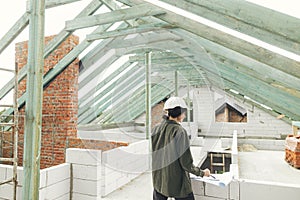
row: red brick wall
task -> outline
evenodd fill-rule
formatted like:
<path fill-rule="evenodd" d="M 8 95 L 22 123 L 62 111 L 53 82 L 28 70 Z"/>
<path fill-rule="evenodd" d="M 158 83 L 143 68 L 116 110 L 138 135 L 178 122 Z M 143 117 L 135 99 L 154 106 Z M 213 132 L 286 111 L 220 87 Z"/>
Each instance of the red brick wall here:
<path fill-rule="evenodd" d="M 82 140 L 77 138 L 78 97 L 78 82 L 79 70 L 78 59 L 76 59 L 44 89 L 43 95 L 42 126 L 41 149 L 41 169 L 46 168 L 66 162 L 65 161 L 65 152 L 66 148 L 82 148 L 107 150 L 121 146 L 127 146 L 127 143 L 123 143 L 88 140 Z M 70 36 L 52 53 L 44 60 L 44 75 L 55 66 L 59 61 L 79 43 L 79 38 L 76 36 Z M 28 41 L 16 43 L 16 63 L 19 69 L 25 66 L 27 62 L 28 50 Z M 18 151 L 19 165 L 22 166 L 23 159 L 24 133 L 24 116 L 25 106 L 20 110 L 19 125 L 19 146 Z M 19 97 L 26 91 L 26 79 L 20 82 L 18 95 Z M 7 146 L 10 146 L 12 140 L 11 133 L 2 133 L 2 136 L 6 138 L 6 142 Z M 2 150 L 4 157 L 12 157 L 12 148 L 8 147 Z M 51 36 L 45 38 L 45 43 L 47 43 L 55 36 Z"/>
<path fill-rule="evenodd" d="M 295 136 L 291 134 L 292 135 L 288 135 L 285 142 L 285 158 L 286 162 L 290 164 L 292 166 L 296 168 L 300 168 L 300 136 Z"/>
<path fill-rule="evenodd" d="M 115 148 L 123 146 L 128 146 L 128 143 L 124 142 L 111 142 L 95 140 L 89 140 L 85 139 L 83 140 L 79 138 L 69 138 L 68 143 L 68 147 L 71 148 L 76 148 L 89 149 L 93 149 L 97 150 L 101 149 L 103 151 L 109 150 Z"/>
<path fill-rule="evenodd" d="M 151 128 L 154 128 L 154 126 L 162 121 L 163 111 L 164 102 L 161 102 L 152 107 L 151 114 Z"/>

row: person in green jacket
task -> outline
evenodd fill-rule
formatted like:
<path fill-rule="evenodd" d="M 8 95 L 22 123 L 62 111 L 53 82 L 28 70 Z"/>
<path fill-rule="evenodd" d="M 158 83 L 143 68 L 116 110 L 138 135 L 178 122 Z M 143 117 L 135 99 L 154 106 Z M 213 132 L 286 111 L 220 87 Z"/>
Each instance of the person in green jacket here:
<path fill-rule="evenodd" d="M 186 130 L 180 125 L 186 116 L 187 106 L 183 99 L 179 97 L 171 97 L 165 102 L 164 109 L 167 113 L 167 115 L 163 117 L 163 121 L 153 129 L 151 136 L 152 150 L 152 180 L 154 189 L 153 194 L 153 200 L 167 200 L 169 196 L 179 200 L 194 200 L 194 196 L 191 185 L 189 173 L 199 176 L 210 176 L 210 170 L 208 169 L 201 170 L 200 168 L 193 165 L 193 158 L 190 149 L 189 138 Z"/>

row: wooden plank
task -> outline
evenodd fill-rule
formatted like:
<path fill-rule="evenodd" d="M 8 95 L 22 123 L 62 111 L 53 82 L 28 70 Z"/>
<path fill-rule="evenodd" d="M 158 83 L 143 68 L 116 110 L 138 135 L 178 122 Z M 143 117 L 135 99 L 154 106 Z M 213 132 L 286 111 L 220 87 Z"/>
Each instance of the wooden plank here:
<path fill-rule="evenodd" d="M 44 51 L 44 58 L 46 58 L 55 48 L 61 44 L 61 42 L 65 40 L 72 32 L 67 32 L 64 30 L 63 30 L 47 44 Z M 83 11 L 79 13 L 76 17 L 80 17 L 82 16 L 89 15 L 95 12 L 102 4 L 99 0 L 93 0 L 87 7 L 83 9 Z M 14 78 L 12 78 L 9 82 L 2 87 L 0 91 L 0 99 L 2 99 L 7 94 L 11 91 L 14 86 Z M 27 71 L 27 65 L 26 65 L 19 71 L 18 75 L 18 79 L 19 83 L 26 75 Z M 20 100 L 18 101 L 20 106 L 22 105 L 23 100 Z"/>
<path fill-rule="evenodd" d="M 112 94 L 112 92 L 107 95 L 102 99 L 97 104 L 93 106 L 88 110 L 80 116 L 79 115 L 78 122 L 80 124 L 85 124 L 90 122 L 93 120 L 101 113 L 113 103 L 114 104 L 115 104 L 114 100 L 118 100 L 118 101 L 128 96 L 130 90 L 135 87 L 139 87 L 139 86 L 144 78 L 144 72 L 141 74 L 139 74 L 139 77 L 135 76 L 129 77 L 123 81 L 122 86 L 118 85 L 114 88 L 114 92 Z"/>
<path fill-rule="evenodd" d="M 24 13 L 10 29 L 6 33 L 1 39 L 0 42 L 0 53 L 2 53 L 5 49 L 6 47 L 10 45 L 13 40 L 26 28 L 29 23 L 29 13 Z"/>
<path fill-rule="evenodd" d="M 98 102 L 101 98 L 115 89 L 118 85 L 122 83 L 129 84 L 129 83 L 135 81 L 133 80 L 128 80 L 126 83 L 126 79 L 130 77 L 131 77 L 134 73 L 136 77 L 139 77 L 144 73 L 142 69 L 141 71 L 137 66 L 135 66 L 118 79 L 108 84 L 108 82 L 107 81 L 105 85 L 103 85 L 103 87 L 105 86 L 105 89 L 100 88 L 97 90 L 91 90 L 94 91 L 93 98 L 91 98 L 83 104 L 79 104 L 78 116 L 80 116 L 87 110 L 96 102 Z M 102 91 L 96 95 L 95 92 L 96 91 L 97 91 L 100 90 Z M 115 76 L 112 77 L 115 78 Z M 102 104 L 98 105 L 101 106 L 101 105 Z"/>
<path fill-rule="evenodd" d="M 29 30 L 28 53 L 28 74 L 26 82 L 26 100 L 27 102 L 25 110 L 24 137 L 24 150 L 23 165 L 24 169 L 23 176 L 23 193 L 22 197 L 24 200 L 39 199 L 40 170 L 40 163 L 42 118 L 43 92 L 43 81 L 44 63 L 43 52 L 44 48 L 45 8 L 45 0 L 31 0 L 32 8 L 30 18 Z"/>
<path fill-rule="evenodd" d="M 276 111 L 267 109 L 256 102 L 250 100 L 245 98 L 244 97 L 242 94 L 238 94 L 234 93 L 233 92 L 229 90 L 225 90 L 226 94 L 232 97 L 237 99 L 243 103 L 247 103 L 256 107 L 271 115 L 272 116 L 276 117 L 276 118 L 281 114 L 277 112 Z M 291 123 L 291 119 L 285 116 L 279 119 L 280 120 L 281 120 L 289 124 Z"/>
<path fill-rule="evenodd" d="M 168 33 L 160 32 L 159 34 L 155 33 L 146 33 L 141 36 L 138 36 L 134 38 L 130 39 L 123 40 L 123 41 L 119 43 L 115 43 L 110 46 L 112 48 L 127 48 L 133 46 L 144 46 L 153 43 L 164 42 L 165 44 L 166 45 L 168 41 L 172 40 L 175 41 L 182 39 L 179 37 Z"/>
<path fill-rule="evenodd" d="M 105 123 L 118 122 L 125 121 L 129 120 L 129 121 L 135 118 L 142 113 L 145 112 L 145 89 L 146 88 L 142 87 L 140 89 L 130 93 L 131 98 L 121 101 L 112 108 L 113 112 L 107 112 L 107 114 L 103 116 L 101 116 L 101 123 Z M 151 99 L 152 105 L 156 104 L 157 102 L 156 98 L 158 97 L 160 100 L 170 94 L 174 89 L 171 84 L 166 81 L 164 81 L 159 84 L 152 86 L 151 87 L 151 93 L 153 94 Z M 132 109 L 132 113 L 131 111 L 129 117 L 128 112 L 123 112 L 122 114 L 122 108 L 127 108 L 130 112 Z M 136 97 L 133 98 L 134 94 L 141 94 L 140 96 Z M 114 113 L 119 113 L 115 117 Z M 128 106 L 133 105 L 135 106 L 131 107 Z"/>
<path fill-rule="evenodd" d="M 8 45 L 10 45 L 13 40 L 26 28 L 29 23 L 29 18 L 30 12 L 25 12 L 15 23 L 1 39 L 0 42 L 0 53 L 2 53 Z M 52 0 L 48 0 L 47 2 L 46 0 L 46 8 L 50 8 L 74 2 L 80 0 L 55 0 L 57 1 Z M 27 4 L 27 8 L 30 8 L 29 5 L 28 6 Z M 28 4 L 31 2 L 29 1 L 27 1 Z"/>
<path fill-rule="evenodd" d="M 286 103 L 280 101 L 283 99 L 278 99 L 277 94 L 278 93 L 272 94 L 270 92 L 266 93 L 266 90 L 260 90 L 259 86 L 258 84 L 258 88 L 255 88 L 255 84 L 250 85 L 247 83 L 244 84 L 238 81 L 231 78 L 228 78 L 226 75 L 222 74 L 219 78 L 215 78 L 214 80 L 210 79 L 210 83 L 211 83 L 217 87 L 222 88 L 220 84 L 220 82 L 223 86 L 223 89 L 233 89 L 240 92 L 242 94 L 246 95 L 252 99 L 262 104 L 266 105 L 279 112 L 296 120 L 300 118 L 299 114 L 297 114 L 297 105 L 292 105 L 288 104 L 288 107 L 285 107 Z M 213 73 L 215 72 L 208 72 L 208 74 Z M 211 77 L 211 75 L 208 76 Z M 217 74 L 216 77 L 218 76 Z"/>
<path fill-rule="evenodd" d="M 160 24 L 156 24 L 142 25 L 138 27 L 135 27 L 123 29 L 116 29 L 118 30 L 104 32 L 91 34 L 87 35 L 86 39 L 89 41 L 90 41 L 109 38 L 113 37 L 126 36 L 132 34 L 136 34 L 159 30 L 169 28 L 175 28 L 173 27 L 162 23 Z"/>
<path fill-rule="evenodd" d="M 228 93 L 230 88 L 236 91 L 237 91 L 243 95 L 245 95 L 256 101 L 247 101 L 251 104 L 254 105 L 258 105 L 262 104 L 267 105 L 273 109 L 273 114 L 276 110 L 277 114 L 276 117 L 280 114 L 284 114 L 289 117 L 296 119 L 300 118 L 298 117 L 300 116 L 296 114 L 292 112 L 291 112 L 283 107 L 277 105 L 273 103 L 272 99 L 268 99 L 264 96 L 259 95 L 250 91 L 246 90 L 241 86 L 227 79 L 223 78 L 221 81 L 224 86 L 223 89 L 224 90 Z M 219 81 L 217 77 L 215 80 L 210 80 L 210 83 L 214 86 L 221 88 L 220 85 L 220 79 Z M 264 108 L 265 111 L 269 110 L 265 108 Z M 246 98 L 245 102 L 247 100 Z"/>
<path fill-rule="evenodd" d="M 155 8 L 147 6 L 147 4 L 142 4 L 142 5 L 131 7 L 133 8 L 127 8 L 114 11 L 107 13 L 100 14 L 92 16 L 84 17 L 72 20 L 73 21 L 66 21 L 66 25 L 65 29 L 71 31 L 78 29 L 80 29 L 94 26 L 98 25 L 102 25 L 131 19 L 148 16 L 159 15 L 164 14 L 164 12 L 162 12 L 160 8 Z"/>
<path fill-rule="evenodd" d="M 206 1 L 192 0 L 182 1 L 162 0 L 162 1 L 173 5 L 225 26 L 232 29 L 251 36 L 258 39 L 300 55 L 300 36 L 297 31 L 300 26 L 300 19 L 287 15 L 246 1 L 226 0 L 228 1 L 218 0 Z"/>
<path fill-rule="evenodd" d="M 104 121 L 104 123 L 118 122 L 129 121 L 130 121 L 135 119 L 142 114 L 145 113 L 145 100 L 144 102 L 145 97 L 145 93 L 143 93 L 139 98 L 135 98 L 129 103 L 127 105 L 129 112 L 121 112 L 121 114 L 114 117 L 115 118 L 109 118 L 112 120 Z M 153 94 L 151 97 L 151 107 L 153 106 L 169 95 L 174 91 L 174 88 L 171 88 L 171 84 L 167 85 L 170 87 L 164 87 L 165 83 L 160 84 L 162 85 L 156 85 L 152 87 L 151 88 L 151 93 Z M 122 107 L 122 104 L 117 107 Z M 125 103 L 123 101 L 123 107 Z"/>
<path fill-rule="evenodd" d="M 155 62 L 157 60 L 162 60 L 167 59 L 167 60 L 171 59 L 175 59 L 180 58 L 184 60 L 188 57 L 192 58 L 195 56 L 193 55 L 184 56 L 178 55 L 172 52 L 162 51 L 153 51 L 152 54 L 152 61 Z M 130 55 L 129 60 L 134 61 L 144 61 L 144 55 L 140 53 L 134 56 L 131 56 Z"/>
<path fill-rule="evenodd" d="M 192 39 L 197 42 L 198 45 L 202 46 L 208 51 L 208 55 L 212 58 L 214 63 L 216 61 L 226 63 L 230 67 L 240 71 L 243 73 L 256 77 L 265 82 L 269 84 L 273 84 L 274 87 L 280 88 L 296 96 L 299 96 L 299 92 L 300 84 L 299 78 L 294 77 L 292 74 L 283 72 L 263 63 L 257 61 L 244 55 L 238 53 L 215 43 L 209 41 L 203 38 L 197 37 L 191 34 L 189 34 L 181 30 L 177 29 L 171 31 L 175 34 L 177 34 L 181 37 L 186 40 Z"/>
<path fill-rule="evenodd" d="M 155 17 L 169 23 L 172 25 L 177 26 L 187 31 L 211 41 L 221 45 L 227 48 L 252 58 L 260 62 L 271 66 L 279 70 L 292 74 L 296 77 L 300 78 L 300 62 L 291 59 L 273 52 L 269 50 L 241 39 L 217 29 L 201 23 L 193 19 L 187 18 L 165 9 L 161 8 L 167 14 L 157 16 Z M 135 5 L 144 2 L 140 0 L 118 0 L 127 5 Z M 149 3 L 149 7 L 150 6 L 158 7 L 157 6 Z"/>
<path fill-rule="evenodd" d="M 89 89 L 89 90 L 84 96 L 80 97 L 79 102 L 79 114 L 81 113 L 80 108 L 82 103 L 89 99 L 89 98 L 95 94 L 96 93 L 94 92 L 99 90 L 114 79 L 115 78 L 122 72 L 128 68 L 129 66 L 130 68 L 131 63 L 127 62 L 125 64 L 120 67 L 106 78 L 95 86 L 95 87 Z M 130 72 L 127 76 L 132 73 L 138 69 L 138 67 L 136 65 L 132 67 L 132 69 L 133 71 L 130 70 Z M 125 73 L 124 76 L 126 75 Z"/>

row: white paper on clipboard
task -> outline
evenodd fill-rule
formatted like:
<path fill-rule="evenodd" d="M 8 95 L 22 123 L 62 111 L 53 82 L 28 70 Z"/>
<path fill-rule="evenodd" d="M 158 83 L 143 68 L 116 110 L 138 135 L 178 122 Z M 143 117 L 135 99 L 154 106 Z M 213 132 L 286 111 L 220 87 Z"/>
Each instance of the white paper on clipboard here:
<path fill-rule="evenodd" d="M 208 183 L 219 186 L 220 187 L 224 187 L 226 186 L 232 181 L 233 177 L 232 173 L 228 172 L 226 172 L 222 174 L 212 174 L 212 176 L 208 177 L 204 177 L 196 176 L 192 174 L 191 173 L 190 178 L 198 181 L 202 181 Z"/>

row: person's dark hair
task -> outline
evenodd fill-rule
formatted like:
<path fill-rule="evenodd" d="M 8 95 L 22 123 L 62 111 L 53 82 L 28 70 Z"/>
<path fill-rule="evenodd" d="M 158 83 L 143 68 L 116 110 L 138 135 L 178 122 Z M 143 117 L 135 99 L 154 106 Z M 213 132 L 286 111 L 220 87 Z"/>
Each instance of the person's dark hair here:
<path fill-rule="evenodd" d="M 172 109 L 168 109 L 168 116 L 170 116 L 174 118 L 178 117 L 179 116 L 183 113 L 187 111 L 187 110 L 186 108 L 182 108 L 178 106 Z"/>

